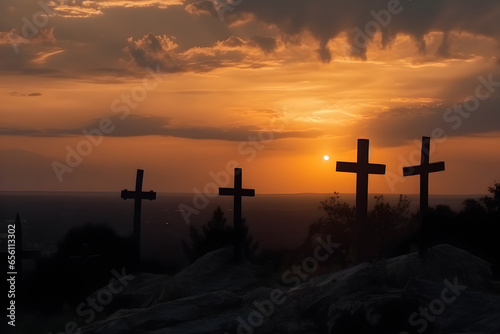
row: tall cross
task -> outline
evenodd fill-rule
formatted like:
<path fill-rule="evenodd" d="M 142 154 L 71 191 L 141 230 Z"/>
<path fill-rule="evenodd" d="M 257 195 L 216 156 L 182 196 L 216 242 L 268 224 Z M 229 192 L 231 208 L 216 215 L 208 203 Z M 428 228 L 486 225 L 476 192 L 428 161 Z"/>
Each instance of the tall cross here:
<path fill-rule="evenodd" d="M 373 164 L 369 163 L 369 140 L 365 139 L 358 139 L 357 163 L 345 162 L 337 162 L 336 171 L 343 172 L 356 173 L 356 228 L 357 238 L 356 242 L 357 254 L 357 262 L 368 260 L 368 255 L 366 251 L 367 240 L 367 225 L 368 187 L 368 178 L 369 174 L 385 174 L 385 170 L 386 166 L 381 164 Z"/>
<path fill-rule="evenodd" d="M 430 137 L 422 137 L 421 158 L 421 164 L 416 166 L 404 167 L 403 170 L 403 176 L 409 176 L 420 175 L 420 207 L 421 221 L 420 246 L 420 250 L 419 248 L 421 258 L 425 259 L 427 252 L 427 243 L 426 243 L 428 228 L 426 221 L 428 212 L 429 186 L 429 174 L 435 172 L 445 171 L 445 163 L 443 162 L 429 163 L 430 149 Z"/>
<path fill-rule="evenodd" d="M 242 219 L 241 215 L 242 197 L 244 196 L 255 197 L 255 189 L 242 189 L 242 168 L 235 168 L 234 184 L 234 188 L 219 188 L 219 195 L 234 196 L 234 207 L 233 212 L 234 216 L 233 220 L 234 228 L 234 256 L 236 261 L 240 261 L 242 254 L 242 242 L 243 244 L 242 235 Z"/>
<path fill-rule="evenodd" d="M 128 199 L 134 199 L 134 229 L 133 233 L 134 251 L 134 257 L 133 262 L 136 270 L 138 271 L 140 268 L 140 259 L 141 253 L 140 249 L 141 243 L 141 202 L 143 199 L 154 200 L 156 199 L 156 192 L 151 191 L 147 192 L 143 192 L 142 189 L 144 170 L 138 169 L 137 171 L 135 191 L 129 191 L 126 189 L 121 191 L 121 198 L 125 200 Z"/>

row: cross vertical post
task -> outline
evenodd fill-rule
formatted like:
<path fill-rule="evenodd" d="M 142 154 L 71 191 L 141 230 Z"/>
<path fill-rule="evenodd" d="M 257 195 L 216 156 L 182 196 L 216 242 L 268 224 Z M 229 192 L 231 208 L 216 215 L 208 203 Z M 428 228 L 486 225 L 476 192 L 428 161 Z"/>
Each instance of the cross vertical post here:
<path fill-rule="evenodd" d="M 242 204 L 242 197 L 245 196 L 255 197 L 255 189 L 242 189 L 242 168 L 235 168 L 234 183 L 234 188 L 219 188 L 219 195 L 228 196 L 234 196 L 233 213 L 234 237 L 233 241 L 234 253 L 234 257 L 237 262 L 241 260 L 243 248 L 243 243 L 242 216 L 241 210 Z"/>
<path fill-rule="evenodd" d="M 367 245 L 368 242 L 367 233 L 368 180 L 369 174 L 385 174 L 385 165 L 369 163 L 369 140 L 365 139 L 358 139 L 357 161 L 356 163 L 346 162 L 337 162 L 336 171 L 343 172 L 356 173 L 356 226 L 355 230 L 356 234 L 356 249 L 357 262 L 368 260 Z"/>
<path fill-rule="evenodd" d="M 141 244 L 141 202 L 143 199 L 154 200 L 156 199 L 156 192 L 151 191 L 147 192 L 143 192 L 142 189 L 144 171 L 140 169 L 137 170 L 135 191 L 122 190 L 121 195 L 121 199 L 134 199 L 134 228 L 133 232 L 134 254 L 133 256 L 134 270 L 138 271 L 140 267 L 140 262 L 141 252 L 140 248 Z"/>
<path fill-rule="evenodd" d="M 426 259 L 428 246 L 427 242 L 429 225 L 428 227 L 427 220 L 429 205 L 429 174 L 431 173 L 443 171 L 445 170 L 445 163 L 443 162 L 430 163 L 430 137 L 422 137 L 421 158 L 421 164 L 416 166 L 403 167 L 403 176 L 405 177 L 409 176 L 420 175 L 420 205 L 421 225 L 419 254 L 422 259 Z"/>

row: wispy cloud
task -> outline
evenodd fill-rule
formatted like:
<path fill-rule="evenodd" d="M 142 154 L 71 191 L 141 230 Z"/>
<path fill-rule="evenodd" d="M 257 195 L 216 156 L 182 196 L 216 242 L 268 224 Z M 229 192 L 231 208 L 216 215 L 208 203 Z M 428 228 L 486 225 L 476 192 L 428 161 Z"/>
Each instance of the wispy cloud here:
<path fill-rule="evenodd" d="M 134 115 L 130 115 L 124 121 L 114 116 L 110 117 L 115 127 L 114 131 L 104 136 L 117 137 L 162 136 L 183 138 L 199 140 L 247 141 L 253 138 L 259 138 L 259 133 L 267 131 L 256 126 L 220 127 L 182 127 L 170 125 L 167 119 L 159 117 Z M 82 129 L 99 129 L 99 119 L 86 124 L 80 128 L 62 129 L 37 129 L 6 127 L 0 128 L 0 135 L 15 136 L 42 137 L 60 137 L 77 136 L 82 135 Z M 308 129 L 300 131 L 286 131 L 274 132 L 274 139 L 295 138 L 316 138 L 325 135 L 324 131 L 317 129 Z"/>
<path fill-rule="evenodd" d="M 34 97 L 41 96 L 42 94 L 37 92 L 31 93 L 25 94 L 27 93 L 12 92 L 10 93 L 9 94 L 9 95 L 14 96 L 21 96 Z"/>
<path fill-rule="evenodd" d="M 47 59 L 52 56 L 61 53 L 65 51 L 61 49 L 54 49 L 56 50 L 49 51 L 43 52 L 45 51 L 41 51 L 36 54 L 35 58 L 32 59 L 32 63 L 37 64 L 42 64 L 46 63 Z"/>
<path fill-rule="evenodd" d="M 53 9 L 57 15 L 66 18 L 71 17 L 84 18 L 104 15 L 104 10 L 111 8 L 130 8 L 153 7 L 165 9 L 171 6 L 179 6 L 183 4 L 183 1 L 177 0 L 134 0 L 136 1 L 128 0 L 101 0 L 99 1 L 91 0 L 72 2 L 63 2 L 61 3 L 53 2 Z"/>

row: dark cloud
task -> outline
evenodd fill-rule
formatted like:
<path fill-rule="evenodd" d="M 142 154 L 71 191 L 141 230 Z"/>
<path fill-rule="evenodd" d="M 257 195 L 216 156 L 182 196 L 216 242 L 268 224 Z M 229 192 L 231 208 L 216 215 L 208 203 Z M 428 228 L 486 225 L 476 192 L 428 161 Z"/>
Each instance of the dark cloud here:
<path fill-rule="evenodd" d="M 211 1 L 198 1 L 200 2 L 196 2 L 190 3 L 185 6 L 185 10 L 189 13 L 193 15 L 210 14 L 215 16 L 217 13 L 214 3 Z"/>
<path fill-rule="evenodd" d="M 374 35 L 366 32 L 378 28 L 382 35 L 382 47 L 389 45 L 396 35 L 400 33 L 410 35 L 415 41 L 421 54 L 426 52 L 426 44 L 424 36 L 431 32 L 438 31 L 446 33 L 452 31 L 468 32 L 473 34 L 491 37 L 500 41 L 500 30 L 498 24 L 500 17 L 500 2 L 496 0 L 486 0 L 479 2 L 475 0 L 435 0 L 401 1 L 399 6 L 392 8 L 394 13 L 389 16 L 381 15 L 382 11 L 387 14 L 389 4 L 397 2 L 389 0 L 354 0 L 350 1 L 334 0 L 317 0 L 313 1 L 297 0 L 253 0 L 242 2 L 232 10 L 225 13 L 228 22 L 235 22 L 241 18 L 250 16 L 270 25 L 276 26 L 289 35 L 297 35 L 304 31 L 310 32 L 319 42 L 320 48 L 318 52 L 323 61 L 328 62 L 332 56 L 328 46 L 328 41 L 342 33 L 347 33 L 354 51 L 353 55 L 362 58 L 366 57 L 366 50 L 359 32 L 365 33 L 369 37 Z M 214 16 L 212 9 L 208 9 L 207 1 L 199 1 L 189 5 L 189 13 L 195 13 L 198 7 L 200 13 L 211 12 Z M 445 39 L 439 53 L 446 56 L 448 41 Z M 379 16 L 379 21 L 374 17 Z"/>
<path fill-rule="evenodd" d="M 131 115 L 122 120 L 117 117 L 110 117 L 114 130 L 109 133 L 103 135 L 113 137 L 126 137 L 149 136 L 153 135 L 201 140 L 205 139 L 231 141 L 240 141 L 257 140 L 257 138 L 269 139 L 269 134 L 266 130 L 253 126 L 245 126 L 229 128 L 207 127 L 185 127 L 171 126 L 167 119 L 159 117 L 152 117 L 136 115 Z M 0 128 L 0 135 L 17 136 L 42 137 L 62 137 L 82 135 L 83 130 L 89 131 L 100 128 L 101 118 L 79 128 L 67 129 L 51 129 L 43 130 L 20 128 Z M 287 131 L 273 132 L 273 139 L 296 138 L 316 138 L 324 135 L 323 130 L 311 129 L 301 131 Z"/>
<path fill-rule="evenodd" d="M 275 50 L 277 43 L 276 39 L 269 37 L 256 37 L 247 40 L 239 37 L 231 36 L 225 40 L 219 41 L 210 46 L 204 47 L 196 47 L 185 50 L 181 49 L 174 38 L 164 35 L 156 36 L 149 32 L 148 34 L 138 39 L 129 39 L 125 51 L 131 58 L 134 64 L 141 67 L 155 67 L 159 64 L 163 73 L 192 72 L 208 72 L 219 68 L 230 67 L 259 68 L 267 65 L 262 58 L 262 54 L 267 54 Z"/>
<path fill-rule="evenodd" d="M 155 36 L 151 33 L 149 33 L 138 40 L 129 39 L 129 45 L 125 48 L 125 52 L 129 55 L 138 66 L 145 67 L 152 66 L 156 67 L 158 63 L 164 72 L 168 72 L 172 73 L 185 71 L 181 57 L 177 54 L 178 44 L 172 39 L 166 35 L 160 36 Z"/>
<path fill-rule="evenodd" d="M 438 49 L 436 54 L 444 58 L 448 58 L 450 55 L 450 44 L 448 31 L 443 34 L 443 40 L 439 48 Z"/>
<path fill-rule="evenodd" d="M 271 37 L 269 37 L 255 36 L 253 39 L 257 44 L 265 53 L 269 53 L 273 52 L 276 48 L 277 46 L 277 42 L 275 38 Z"/>

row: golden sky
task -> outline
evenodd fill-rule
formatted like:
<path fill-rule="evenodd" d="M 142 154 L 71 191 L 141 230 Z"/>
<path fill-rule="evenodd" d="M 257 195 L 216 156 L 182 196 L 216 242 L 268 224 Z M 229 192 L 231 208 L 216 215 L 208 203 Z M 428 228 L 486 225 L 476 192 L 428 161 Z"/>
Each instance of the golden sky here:
<path fill-rule="evenodd" d="M 387 164 L 387 176 L 370 176 L 370 191 L 378 193 L 418 193 L 418 177 L 402 178 L 402 166 L 419 163 L 421 136 L 433 136 L 431 161 L 446 161 L 446 171 L 431 176 L 430 193 L 447 194 L 483 194 L 494 180 L 500 181 L 500 25 L 500 3 L 495 0 L 479 2 L 470 0 L 368 1 L 243 0 L 220 2 L 171 0 L 109 1 L 55 0 L 51 1 L 3 0 L 0 6 L 0 191 L 114 191 L 133 186 L 136 168 L 145 169 L 145 188 L 163 192 L 209 191 L 215 175 L 225 176 L 236 164 L 244 169 L 243 185 L 262 193 L 355 192 L 355 175 L 335 172 L 335 161 L 355 161 L 357 138 L 370 139 L 370 162 Z"/>

